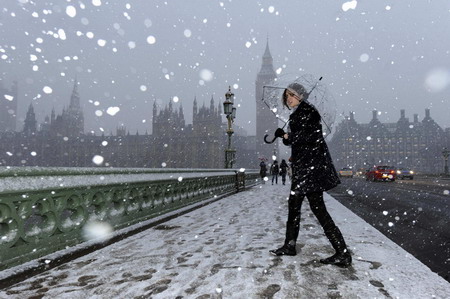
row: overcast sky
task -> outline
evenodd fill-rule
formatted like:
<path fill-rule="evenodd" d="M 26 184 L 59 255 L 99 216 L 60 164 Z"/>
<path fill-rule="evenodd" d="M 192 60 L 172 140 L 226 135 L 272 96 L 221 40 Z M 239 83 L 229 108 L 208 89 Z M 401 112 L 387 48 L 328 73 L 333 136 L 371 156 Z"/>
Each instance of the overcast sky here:
<path fill-rule="evenodd" d="M 406 115 L 411 121 L 415 112 L 422 121 L 425 108 L 431 108 L 431 116 L 443 127 L 450 127 L 450 0 L 358 1 L 237 1 L 192 0 L 188 1 L 86 0 L 49 1 L 41 0 L 2 0 L 0 19 L 0 78 L 7 89 L 15 79 L 19 84 L 19 117 L 23 118 L 30 102 L 34 105 L 39 123 L 54 108 L 58 114 L 68 104 L 75 77 L 80 82 L 79 91 L 84 112 L 86 130 L 101 134 L 102 130 L 108 133 L 122 123 L 133 133 L 151 131 L 152 106 L 155 99 L 162 108 L 171 100 L 183 105 L 187 124 L 192 122 L 192 102 L 195 95 L 200 106 L 214 97 L 216 105 L 224 100 L 224 95 L 231 84 L 239 105 L 236 122 L 251 134 L 255 134 L 255 79 L 260 68 L 267 38 L 274 61 L 274 69 L 281 74 L 310 74 L 324 77 L 323 81 L 334 95 L 337 105 L 337 122 L 343 112 L 355 111 L 357 122 L 369 122 L 373 109 L 381 110 L 380 121 L 397 122 L 401 109 L 406 109 Z M 120 111 L 113 116 L 107 113 L 108 107 L 119 107 Z"/>

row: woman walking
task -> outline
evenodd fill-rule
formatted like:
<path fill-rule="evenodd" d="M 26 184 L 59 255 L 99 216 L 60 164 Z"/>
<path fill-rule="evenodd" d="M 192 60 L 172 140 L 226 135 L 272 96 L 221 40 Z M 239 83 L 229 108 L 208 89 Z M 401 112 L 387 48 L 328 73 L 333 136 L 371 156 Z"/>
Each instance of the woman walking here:
<path fill-rule="evenodd" d="M 260 176 L 263 183 L 264 185 L 265 181 L 265 178 L 267 174 L 267 167 L 264 161 L 261 161 L 260 164 Z"/>
<path fill-rule="evenodd" d="M 276 130 L 275 136 L 283 138 L 283 144 L 291 146 L 292 154 L 292 180 L 291 191 L 288 203 L 288 215 L 285 241 L 283 246 L 269 252 L 277 256 L 288 255 L 292 256 L 296 255 L 296 244 L 299 232 L 301 206 L 305 196 L 308 200 L 312 211 L 320 223 L 328 239 L 336 252 L 333 256 L 320 260 L 321 263 L 347 267 L 351 265 L 352 259 L 342 235 L 340 231 L 327 211 L 323 198 L 323 192 L 336 187 L 340 182 L 322 133 L 321 117 L 318 111 L 305 99 L 308 95 L 304 87 L 297 83 L 291 83 L 284 92 L 282 100 L 284 105 L 295 111 L 290 115 L 289 124 L 290 132 L 286 133 L 280 128 Z"/>

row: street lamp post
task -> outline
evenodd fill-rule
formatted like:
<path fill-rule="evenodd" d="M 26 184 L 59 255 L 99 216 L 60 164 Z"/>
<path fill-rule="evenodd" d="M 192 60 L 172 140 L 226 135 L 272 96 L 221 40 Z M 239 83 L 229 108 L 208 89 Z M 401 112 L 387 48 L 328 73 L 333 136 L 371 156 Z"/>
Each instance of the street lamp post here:
<path fill-rule="evenodd" d="M 449 175 L 448 161 L 449 153 L 450 153 L 448 149 L 445 147 L 442 152 L 442 154 L 444 158 L 444 175 L 447 176 Z"/>
<path fill-rule="evenodd" d="M 226 132 L 228 136 L 228 140 L 227 147 L 225 150 L 225 168 L 232 168 L 235 158 L 235 150 L 231 146 L 231 137 L 234 132 L 232 126 L 232 122 L 233 124 L 236 114 L 236 108 L 232 105 L 234 105 L 234 95 L 231 91 L 231 86 L 228 91 L 225 95 L 225 100 L 223 104 L 224 106 L 224 113 L 226 116 L 228 122 L 227 130 Z"/>

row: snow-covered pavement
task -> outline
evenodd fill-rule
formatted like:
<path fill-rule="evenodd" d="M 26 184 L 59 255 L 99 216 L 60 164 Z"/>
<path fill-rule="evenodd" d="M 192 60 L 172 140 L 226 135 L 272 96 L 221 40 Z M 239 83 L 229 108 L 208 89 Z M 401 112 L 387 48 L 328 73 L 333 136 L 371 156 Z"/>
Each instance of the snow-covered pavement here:
<path fill-rule="evenodd" d="M 333 251 L 305 200 L 302 212 L 301 230 L 297 247 L 298 255 L 294 257 L 274 257 L 267 252 L 283 243 L 287 208 L 288 186 L 265 184 L 225 198 L 147 230 L 121 241 L 0 291 L 0 298 L 83 298 L 409 298 L 450 298 L 450 284 L 328 195 L 326 199 L 328 209 L 343 233 L 353 254 L 354 262 L 351 268 L 345 269 L 318 263 L 319 258 L 331 255 Z"/>

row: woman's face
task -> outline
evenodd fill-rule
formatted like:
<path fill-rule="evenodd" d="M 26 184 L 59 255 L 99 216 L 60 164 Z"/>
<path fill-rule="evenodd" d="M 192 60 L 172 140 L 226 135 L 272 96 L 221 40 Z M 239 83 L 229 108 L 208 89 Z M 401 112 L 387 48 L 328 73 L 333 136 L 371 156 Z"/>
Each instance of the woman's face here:
<path fill-rule="evenodd" d="M 289 89 L 287 89 L 286 92 L 286 104 L 291 108 L 298 106 L 303 98 L 303 95 L 298 96 L 298 94 Z"/>

